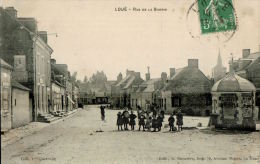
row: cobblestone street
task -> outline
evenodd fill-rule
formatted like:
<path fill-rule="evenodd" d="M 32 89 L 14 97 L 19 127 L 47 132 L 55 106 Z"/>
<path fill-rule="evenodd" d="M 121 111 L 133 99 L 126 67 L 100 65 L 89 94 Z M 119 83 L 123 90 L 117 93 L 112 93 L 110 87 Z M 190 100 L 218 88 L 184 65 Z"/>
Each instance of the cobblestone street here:
<path fill-rule="evenodd" d="M 255 163 L 259 162 L 260 138 L 259 132 L 248 133 L 213 131 L 206 128 L 208 117 L 184 117 L 184 124 L 186 128 L 181 132 L 176 132 L 172 133 L 168 132 L 168 128 L 163 128 L 161 132 L 125 131 L 117 131 L 116 122 L 116 113 L 119 111 L 106 110 L 106 121 L 102 122 L 100 118 L 100 110 L 95 107 L 89 107 L 84 109 L 80 109 L 75 115 L 48 126 L 44 126 L 40 131 L 35 131 L 19 140 L 2 148 L 2 163 L 8 164 L 21 163 L 55 163 L 59 164 L 72 163 L 145 163 L 185 163 L 231 163 L 235 161 L 233 158 L 247 158 L 247 160 L 243 159 L 236 159 L 236 163 Z M 203 124 L 200 129 L 194 128 L 199 122 Z"/>

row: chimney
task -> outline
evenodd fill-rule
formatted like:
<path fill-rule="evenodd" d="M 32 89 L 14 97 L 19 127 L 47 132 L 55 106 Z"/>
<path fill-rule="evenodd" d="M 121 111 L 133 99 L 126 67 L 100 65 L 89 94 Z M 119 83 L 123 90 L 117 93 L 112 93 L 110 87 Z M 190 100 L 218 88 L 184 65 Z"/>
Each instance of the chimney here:
<path fill-rule="evenodd" d="M 167 73 L 166 72 L 162 72 L 161 75 L 161 79 L 162 81 L 166 81 L 167 79 Z"/>
<path fill-rule="evenodd" d="M 5 10 L 7 13 L 7 14 L 13 18 L 17 18 L 17 10 L 13 7 L 6 7 Z"/>
<path fill-rule="evenodd" d="M 175 74 L 175 68 L 170 68 L 170 77 L 173 77 Z"/>
<path fill-rule="evenodd" d="M 148 73 L 145 74 L 146 78 L 146 81 L 150 80 L 150 70 L 149 72 L 150 67 L 148 65 L 147 69 L 148 67 Z"/>
<path fill-rule="evenodd" d="M 55 59 L 51 59 L 51 64 L 56 64 L 56 60 Z"/>
<path fill-rule="evenodd" d="M 117 77 L 117 82 L 121 81 L 123 78 L 121 73 L 119 73 L 119 75 Z"/>
<path fill-rule="evenodd" d="M 191 68 L 198 68 L 198 59 L 188 59 L 188 67 Z"/>
<path fill-rule="evenodd" d="M 38 29 L 37 27 L 37 23 L 35 19 L 33 18 L 20 18 L 19 16 L 18 21 L 31 31 L 34 33 L 37 33 Z"/>
<path fill-rule="evenodd" d="M 141 77 L 140 72 L 133 72 L 136 78 L 140 78 Z"/>
<path fill-rule="evenodd" d="M 47 31 L 39 31 L 38 33 L 41 39 L 47 44 Z"/>
<path fill-rule="evenodd" d="M 243 49 L 242 52 L 242 58 L 247 58 L 250 54 L 250 49 Z"/>

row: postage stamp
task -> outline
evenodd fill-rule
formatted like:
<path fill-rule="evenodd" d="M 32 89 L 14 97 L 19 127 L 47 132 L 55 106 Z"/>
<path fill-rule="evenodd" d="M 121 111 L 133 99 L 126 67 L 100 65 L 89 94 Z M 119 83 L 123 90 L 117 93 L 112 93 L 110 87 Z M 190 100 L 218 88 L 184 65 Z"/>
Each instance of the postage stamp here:
<path fill-rule="evenodd" d="M 198 7 L 200 19 L 201 31 L 202 34 L 212 33 L 217 32 L 232 31 L 236 30 L 237 27 L 234 12 L 233 3 L 232 5 L 232 0 L 198 0 Z"/>

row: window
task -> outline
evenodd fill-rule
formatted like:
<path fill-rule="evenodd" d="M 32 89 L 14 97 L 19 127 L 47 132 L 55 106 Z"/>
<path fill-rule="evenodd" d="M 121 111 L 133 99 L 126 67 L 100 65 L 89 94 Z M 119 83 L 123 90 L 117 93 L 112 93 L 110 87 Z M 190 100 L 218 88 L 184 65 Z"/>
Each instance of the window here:
<path fill-rule="evenodd" d="M 173 97 L 171 98 L 172 102 L 172 107 L 180 107 L 181 105 L 181 101 L 180 97 Z"/>

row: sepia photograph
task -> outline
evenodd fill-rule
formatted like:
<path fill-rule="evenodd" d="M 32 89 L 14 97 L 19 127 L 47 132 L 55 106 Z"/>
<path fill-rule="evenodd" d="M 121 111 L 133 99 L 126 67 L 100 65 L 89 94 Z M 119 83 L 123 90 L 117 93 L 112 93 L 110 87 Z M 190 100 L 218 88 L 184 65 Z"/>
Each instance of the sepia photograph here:
<path fill-rule="evenodd" d="M 166 164 L 260 164 L 260 9 L 260 0 L 0 0 L 0 75 L 1 86 L 0 91 L 1 113 L 1 164 L 8 164 Z"/>

